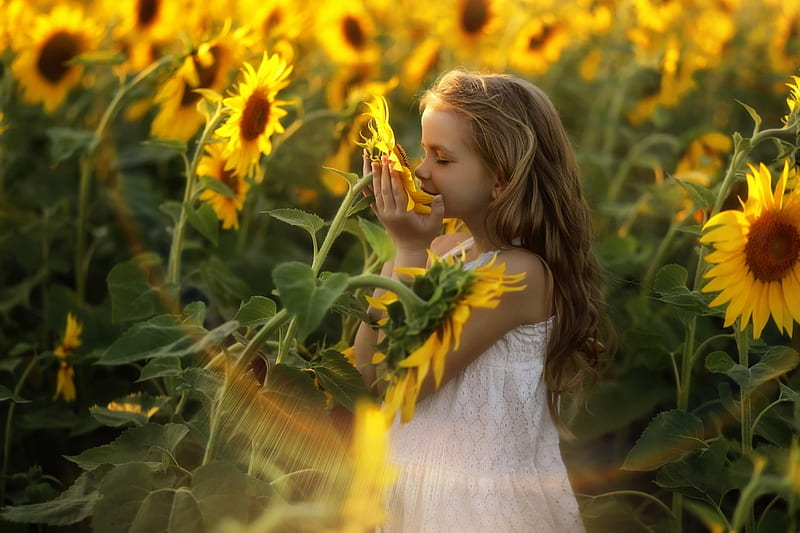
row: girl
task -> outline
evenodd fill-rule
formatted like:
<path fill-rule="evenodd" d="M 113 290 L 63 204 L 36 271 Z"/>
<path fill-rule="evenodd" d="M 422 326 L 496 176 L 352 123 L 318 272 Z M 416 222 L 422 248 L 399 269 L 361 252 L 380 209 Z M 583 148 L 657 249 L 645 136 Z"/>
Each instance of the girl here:
<path fill-rule="evenodd" d="M 526 273 L 524 291 L 504 293 L 496 309 L 474 309 L 463 330 L 459 348 L 447 353 L 442 387 L 434 391 L 432 376 L 423 385 L 413 421 L 391 428 L 392 453 L 401 473 L 390 497 L 387 531 L 424 532 L 581 532 L 583 527 L 559 449 L 559 396 L 595 373 L 603 348 L 598 333 L 603 315 L 597 262 L 593 254 L 590 212 L 582 195 L 574 153 L 559 116 L 547 96 L 531 83 L 506 75 L 480 75 L 458 70 L 443 74 L 421 99 L 423 160 L 415 171 L 423 190 L 435 196 L 430 216 L 406 210 L 406 195 L 399 177 L 385 161 L 364 168 L 374 173 L 375 211 L 396 246 L 395 260 L 383 267 L 382 275 L 395 276 L 395 268 L 427 266 L 427 248 L 439 256 L 465 253 L 466 268 L 475 268 L 497 255 L 497 262 L 505 262 L 507 274 Z M 370 363 L 378 333 L 363 323 L 356 337 L 356 362 L 370 387 L 375 383 L 376 371 Z M 470 232 L 437 236 L 444 216 L 461 219 Z"/>

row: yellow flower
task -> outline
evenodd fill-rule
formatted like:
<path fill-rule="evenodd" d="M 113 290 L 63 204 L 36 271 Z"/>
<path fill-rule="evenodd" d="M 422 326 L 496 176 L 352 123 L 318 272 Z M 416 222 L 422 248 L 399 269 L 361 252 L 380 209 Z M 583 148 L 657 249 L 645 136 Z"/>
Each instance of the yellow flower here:
<path fill-rule="evenodd" d="M 529 74 L 541 74 L 547 71 L 549 67 L 559 60 L 564 50 L 569 46 L 571 39 L 567 26 L 563 21 L 557 20 L 554 14 L 548 13 L 531 18 L 517 35 L 514 44 L 511 49 L 510 62 L 516 69 Z"/>
<path fill-rule="evenodd" d="M 701 242 L 713 244 L 714 250 L 704 258 L 714 265 L 703 277 L 711 279 L 703 288 L 703 292 L 722 292 L 710 303 L 712 307 L 728 304 L 725 315 L 725 327 L 731 326 L 738 317 L 743 331 L 753 316 L 754 338 L 758 338 L 771 315 L 777 327 L 791 336 L 794 321 L 800 322 L 800 192 L 785 190 L 790 168 L 787 161 L 773 191 L 771 187 L 771 173 L 763 163 L 757 168 L 751 164 L 747 175 L 748 197 L 742 204 L 744 210 L 725 210 L 712 217 L 705 225 Z"/>
<path fill-rule="evenodd" d="M 365 114 L 371 118 L 368 127 L 370 136 L 358 144 L 366 149 L 372 160 L 379 160 L 383 154 L 387 156 L 393 169 L 401 173 L 405 190 L 407 194 L 407 211 L 413 210 L 420 214 L 431 214 L 430 204 L 434 197 L 421 189 L 411 170 L 407 155 L 401 146 L 395 142 L 394 134 L 389 122 L 389 111 L 386 99 L 379 95 L 373 98 L 371 102 L 366 102 L 369 111 Z"/>
<path fill-rule="evenodd" d="M 188 141 L 197 131 L 203 122 L 203 115 L 196 109 L 201 96 L 195 89 L 210 89 L 216 92 L 222 91 L 228 84 L 228 78 L 232 67 L 236 62 L 237 52 L 240 46 L 238 43 L 243 37 L 241 30 L 229 35 L 225 28 L 219 36 L 201 45 L 186 57 L 178 70 L 159 90 L 154 100 L 161 108 L 153 121 L 151 128 L 152 135 L 161 138 Z"/>
<path fill-rule="evenodd" d="M 67 314 L 67 321 L 65 331 L 61 343 L 54 351 L 54 356 L 60 360 L 55 394 L 54 398 L 61 396 L 65 401 L 70 402 L 74 401 L 76 397 L 76 391 L 74 383 L 74 369 L 72 365 L 66 361 L 67 359 L 81 344 L 82 325 L 71 312 Z"/>
<path fill-rule="evenodd" d="M 782 118 L 782 121 L 786 127 L 794 120 L 796 120 L 800 111 L 800 77 L 796 76 L 791 76 L 792 80 L 792 83 L 786 83 L 786 86 L 789 87 L 790 93 L 786 100 L 789 111 L 789 113 Z"/>
<path fill-rule="evenodd" d="M 25 38 L 21 37 L 16 45 L 17 55 L 10 68 L 19 81 L 25 100 L 33 104 L 42 103 L 47 112 L 51 113 L 63 102 L 70 90 L 79 84 L 84 70 L 82 66 L 69 63 L 83 53 L 96 49 L 99 43 L 101 34 L 96 24 L 85 16 L 80 9 L 59 3 L 47 14 L 41 14 L 34 19 L 33 26 Z"/>
<path fill-rule="evenodd" d="M 119 70 L 124 71 L 140 71 L 160 56 L 164 49 L 177 40 L 179 34 L 185 27 L 187 17 L 181 0 L 105 0 L 104 5 L 106 12 L 105 18 L 113 28 L 112 37 L 116 46 L 125 52 L 127 59 Z"/>
<path fill-rule="evenodd" d="M 341 510 L 341 526 L 334 529 L 328 529 L 326 533 L 359 533 L 372 530 L 383 523 L 386 517 L 384 502 L 384 495 L 396 475 L 395 470 L 388 462 L 388 443 L 386 422 L 379 408 L 373 404 L 362 402 L 355 407 L 353 435 L 348 455 L 351 460 L 353 471 Z"/>
<path fill-rule="evenodd" d="M 480 65 L 491 65 L 497 58 L 493 55 L 499 52 L 503 31 L 513 17 L 512 10 L 516 5 L 505 0 L 450 0 L 435 5 L 440 23 L 438 30 L 447 47 L 455 53 L 459 60 Z"/>
<path fill-rule="evenodd" d="M 276 54 L 270 56 L 265 52 L 257 72 L 249 63 L 244 63 L 243 69 L 244 79 L 238 86 L 237 93 L 223 100 L 223 104 L 231 109 L 229 119 L 214 132 L 226 140 L 223 156 L 228 160 L 227 168 L 242 176 L 248 177 L 255 173 L 261 154 L 268 155 L 272 149 L 270 138 L 274 133 L 282 133 L 284 129 L 279 120 L 288 113 L 279 106 L 287 102 L 276 100 L 277 93 L 289 83 L 287 79 L 293 68 Z"/>
<path fill-rule="evenodd" d="M 375 41 L 376 33 L 375 25 L 371 15 L 364 7 L 362 2 L 358 0 L 346 2 L 326 2 L 317 8 L 316 27 L 316 34 L 324 50 L 334 63 L 347 65 L 360 64 L 370 64 L 376 62 L 379 57 L 379 49 Z"/>
<path fill-rule="evenodd" d="M 108 403 L 106 407 L 109 411 L 121 412 L 125 412 L 145 415 L 149 420 L 159 409 L 159 407 L 151 407 L 146 410 L 143 409 L 141 403 L 129 402 L 117 402 L 113 401 Z"/>
<path fill-rule="evenodd" d="M 222 155 L 223 147 L 218 142 L 206 146 L 205 153 L 198 164 L 198 176 L 207 176 L 226 184 L 233 196 L 226 195 L 211 189 L 206 189 L 199 195 L 199 200 L 207 202 L 214 210 L 217 216 L 222 222 L 223 229 L 239 229 L 238 212 L 242 210 L 250 186 L 249 182 L 232 170 L 226 168 L 228 161 Z"/>
<path fill-rule="evenodd" d="M 434 291 L 434 296 L 454 291 L 458 294 L 452 302 L 437 302 L 434 297 L 427 304 L 432 308 L 447 304 L 447 312 L 433 328 L 420 345 L 396 363 L 398 371 L 392 372 L 386 378 L 389 382 L 384 401 L 384 412 L 388 420 L 392 420 L 400 409 L 402 423 L 410 421 L 413 417 L 421 386 L 431 370 L 436 388 L 440 386 L 443 378 L 447 353 L 459 348 L 462 331 L 474 308 L 496 308 L 503 293 L 524 290 L 524 285 L 520 285 L 526 274 L 505 275 L 505 262 L 495 266 L 497 255 L 485 265 L 469 271 L 463 271 L 461 262 L 453 258 L 443 260 L 431 256 L 432 266 L 428 271 L 418 268 L 397 269 L 398 273 L 414 278 L 434 273 L 432 283 L 438 283 L 440 289 L 447 285 L 449 290 Z M 368 298 L 369 304 L 378 309 L 388 311 L 388 307 L 397 299 L 396 295 L 386 291 L 380 298 Z M 386 361 L 391 365 L 385 353 L 377 352 L 373 364 Z M 386 317 L 381 323 L 391 325 Z M 386 338 L 392 338 L 389 331 Z"/>

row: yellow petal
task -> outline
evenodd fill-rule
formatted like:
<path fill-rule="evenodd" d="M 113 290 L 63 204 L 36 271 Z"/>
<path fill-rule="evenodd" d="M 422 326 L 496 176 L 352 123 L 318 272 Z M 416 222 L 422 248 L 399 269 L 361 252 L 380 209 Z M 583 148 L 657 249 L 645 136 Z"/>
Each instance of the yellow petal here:
<path fill-rule="evenodd" d="M 800 323 L 800 277 L 798 276 L 797 267 L 782 280 L 782 287 L 787 308 L 794 321 Z"/>
<path fill-rule="evenodd" d="M 755 292 L 753 300 L 753 315 L 754 337 L 756 339 L 760 338 L 762 331 L 768 320 L 770 315 L 769 299 L 768 284 L 761 282 L 757 282 L 754 286 Z"/>
<path fill-rule="evenodd" d="M 438 335 L 435 330 L 426 340 L 423 344 L 408 356 L 399 362 L 398 366 L 405 368 L 415 367 L 421 365 L 423 362 L 430 361 L 435 351 L 439 344 L 438 339 Z"/>

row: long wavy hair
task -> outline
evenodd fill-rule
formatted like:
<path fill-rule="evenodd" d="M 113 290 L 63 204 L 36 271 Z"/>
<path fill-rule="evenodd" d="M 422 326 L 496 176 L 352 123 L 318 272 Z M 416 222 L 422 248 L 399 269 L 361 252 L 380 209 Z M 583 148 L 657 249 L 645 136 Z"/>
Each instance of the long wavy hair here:
<path fill-rule="evenodd" d="M 601 290 L 601 273 L 593 248 L 593 233 L 591 212 L 582 192 L 578 166 L 572 145 L 557 111 L 545 93 L 529 81 L 505 74 L 478 74 L 458 69 L 443 74 L 420 98 L 420 110 L 428 106 L 443 106 L 465 117 L 471 128 L 470 136 L 473 147 L 499 181 L 499 191 L 487 210 L 487 227 L 491 241 L 501 247 L 520 246 L 539 254 L 551 269 L 554 283 L 553 306 L 556 319 L 549 341 L 543 376 L 547 385 L 549 410 L 559 429 L 566 430 L 559 414 L 559 401 L 562 393 L 579 391 L 588 382 L 597 377 L 608 342 L 613 333 L 609 327 Z"/>

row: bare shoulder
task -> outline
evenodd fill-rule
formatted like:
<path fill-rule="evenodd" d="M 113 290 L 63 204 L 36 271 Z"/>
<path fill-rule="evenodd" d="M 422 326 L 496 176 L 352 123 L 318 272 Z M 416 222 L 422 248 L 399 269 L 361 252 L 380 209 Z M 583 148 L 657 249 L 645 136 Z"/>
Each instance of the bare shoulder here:
<path fill-rule="evenodd" d="M 552 302 L 553 280 L 548 268 L 540 256 L 528 250 L 520 248 L 513 248 L 504 251 L 499 255 L 497 261 L 506 264 L 505 274 L 512 274 L 524 273 L 525 290 L 507 294 L 513 305 L 517 305 L 523 315 L 523 322 L 530 323 L 535 323 L 547 320 L 552 313 Z"/>
<path fill-rule="evenodd" d="M 438 236 L 432 241 L 430 249 L 435 255 L 440 256 L 444 254 L 469 238 L 470 234 L 467 232 L 456 232 L 454 233 L 450 233 Z"/>

